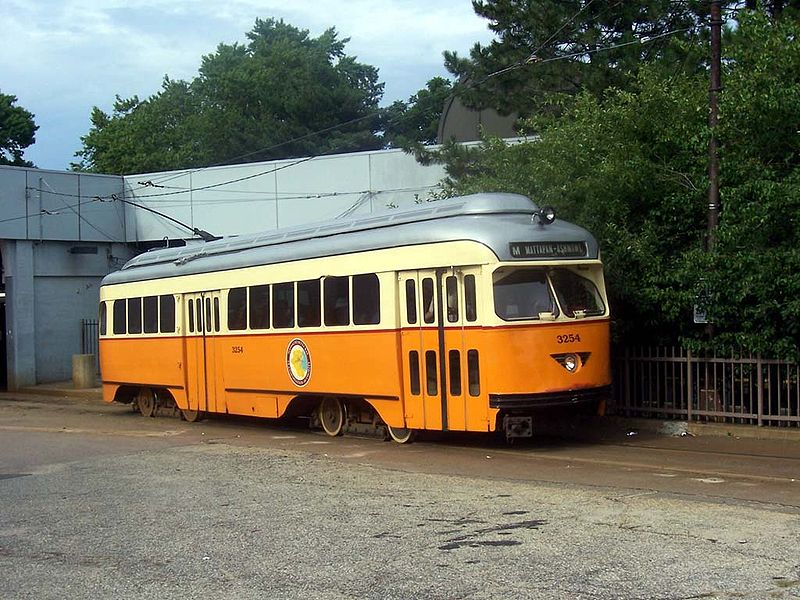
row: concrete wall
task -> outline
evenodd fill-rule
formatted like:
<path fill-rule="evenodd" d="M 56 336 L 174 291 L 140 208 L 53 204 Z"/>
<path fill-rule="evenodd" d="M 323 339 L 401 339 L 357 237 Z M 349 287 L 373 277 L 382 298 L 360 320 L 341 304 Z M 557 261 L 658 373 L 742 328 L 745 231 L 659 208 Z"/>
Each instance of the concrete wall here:
<path fill-rule="evenodd" d="M 75 254 L 69 251 L 75 247 L 74 242 L 18 240 L 4 242 L 2 246 L 6 287 L 6 312 L 8 388 L 15 389 L 37 383 L 65 380 L 71 378 L 71 355 L 80 352 L 81 319 L 97 319 L 99 283 L 102 277 L 122 264 L 133 255 L 124 244 L 96 243 L 97 254 Z"/>

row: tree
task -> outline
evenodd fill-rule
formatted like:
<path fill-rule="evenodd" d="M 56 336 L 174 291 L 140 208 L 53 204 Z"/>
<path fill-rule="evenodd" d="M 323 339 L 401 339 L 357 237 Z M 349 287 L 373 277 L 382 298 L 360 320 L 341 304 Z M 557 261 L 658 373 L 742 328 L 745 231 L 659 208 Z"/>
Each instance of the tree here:
<path fill-rule="evenodd" d="M 773 20 L 764 12 L 741 12 L 737 28 L 725 33 L 726 56 L 719 136 L 722 144 L 722 207 L 716 253 L 708 254 L 704 246 L 707 194 L 707 75 L 679 72 L 659 63 L 643 66 L 628 90 L 609 89 L 600 97 L 588 92 L 574 96 L 558 96 L 560 112 L 536 115 L 523 124 L 540 135 L 537 142 L 510 144 L 488 139 L 481 149 L 448 146 L 437 157 L 447 163 L 450 195 L 478 191 L 509 191 L 527 194 L 540 204 L 554 204 L 560 217 L 582 224 L 598 237 L 603 252 L 617 339 L 630 343 L 677 343 L 708 344 L 705 328 L 692 323 L 693 306 L 704 306 L 714 326 L 716 348 L 738 348 L 795 358 L 800 356 L 800 139 L 800 44 L 800 23 L 792 19 Z"/>
<path fill-rule="evenodd" d="M 388 146 L 395 147 L 408 147 L 414 144 L 434 144 L 437 139 L 439 123 L 445 102 L 452 95 L 452 82 L 439 76 L 427 81 L 426 87 L 410 97 L 408 102 L 396 101 L 384 110 L 384 119 L 385 141 Z"/>
<path fill-rule="evenodd" d="M 0 93 L 0 164 L 7 165 L 32 167 L 33 163 L 23 159 L 24 149 L 32 145 L 35 141 L 35 133 L 38 128 L 34 121 L 34 115 L 22 107 L 16 106 L 17 96 Z"/>
<path fill-rule="evenodd" d="M 702 26 L 707 20 L 708 2 L 701 0 L 674 1 L 670 0 L 649 0 L 645 2 L 578 0 L 472 0 L 476 14 L 487 19 L 497 38 L 486 46 L 476 44 L 466 59 L 452 52 L 445 53 L 445 65 L 461 84 L 455 90 L 467 105 L 478 108 L 494 107 L 504 114 L 518 112 L 525 117 L 548 107 L 550 93 L 590 93 L 599 97 L 608 86 L 623 89 L 636 85 L 635 75 L 642 64 L 658 61 L 691 71 L 701 63 L 702 56 L 694 52 L 694 47 L 680 42 L 702 35 Z M 654 38 L 654 42 L 642 44 L 638 42 Z"/>
<path fill-rule="evenodd" d="M 95 107 L 92 116 L 92 129 L 82 138 L 83 148 L 77 154 L 82 160 L 75 168 L 112 173 L 128 173 L 202 166 L 233 161 L 248 162 L 326 153 L 373 149 L 381 146 L 377 106 L 383 91 L 376 68 L 358 62 L 344 51 L 348 39 L 340 39 L 332 27 L 314 39 L 308 33 L 278 20 L 257 19 L 246 44 L 220 44 L 215 53 L 203 57 L 198 76 L 190 82 L 165 79 L 160 92 L 142 102 L 136 97 L 125 100 L 117 98 L 111 116 Z"/>

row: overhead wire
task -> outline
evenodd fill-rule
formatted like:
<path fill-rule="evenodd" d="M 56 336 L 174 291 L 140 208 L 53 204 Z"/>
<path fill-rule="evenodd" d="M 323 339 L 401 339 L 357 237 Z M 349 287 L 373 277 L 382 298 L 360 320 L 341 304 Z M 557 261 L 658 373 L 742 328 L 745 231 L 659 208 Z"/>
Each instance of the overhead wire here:
<path fill-rule="evenodd" d="M 689 27 L 669 31 L 609 46 L 541 59 L 536 59 L 536 53 L 540 51 L 595 1 L 590 0 L 543 43 L 523 61 L 518 62 L 488 74 L 482 79 L 467 86 L 468 90 L 481 85 L 491 78 L 530 65 L 537 65 L 575 58 L 637 44 L 646 44 L 662 38 L 694 29 Z M 163 183 L 188 175 L 226 164 L 236 160 L 275 149 L 285 145 L 338 129 L 377 116 L 386 109 L 379 109 L 368 114 L 294 138 L 229 159 L 221 163 L 195 169 L 184 170 L 173 174 L 166 178 L 139 182 L 140 188 L 133 188 L 134 192 L 148 187 L 159 188 L 168 188 Z M 180 189 L 141 196 L 143 200 L 165 197 L 217 188 L 263 176 L 296 166 L 333 153 L 329 151 L 300 158 L 259 172 L 236 178 L 198 187 Z M 107 201 L 122 200 L 114 194 L 104 196 L 94 196 L 91 201 Z M 84 195 L 42 190 L 46 193 L 65 197 L 86 198 Z M 41 212 L 0 221 L 2 223 L 37 215 Z M 80 202 L 74 206 L 80 206 L 84 202 Z M 455 96 L 455 90 L 450 96 Z"/>

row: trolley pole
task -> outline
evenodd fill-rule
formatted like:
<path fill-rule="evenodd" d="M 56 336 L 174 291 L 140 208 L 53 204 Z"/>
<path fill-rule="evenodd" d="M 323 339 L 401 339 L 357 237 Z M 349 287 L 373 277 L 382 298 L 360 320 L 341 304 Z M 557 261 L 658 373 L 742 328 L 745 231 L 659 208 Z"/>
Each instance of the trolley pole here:
<path fill-rule="evenodd" d="M 708 209 L 707 234 L 706 247 L 708 252 L 713 252 L 716 245 L 716 229 L 719 221 L 720 203 L 719 176 L 720 171 L 717 132 L 719 110 L 718 95 L 722 88 L 721 81 L 721 0 L 711 0 L 710 20 L 711 34 L 711 53 L 709 101 L 710 106 L 709 119 L 710 137 L 708 146 L 709 166 L 708 170 L 709 176 Z"/>

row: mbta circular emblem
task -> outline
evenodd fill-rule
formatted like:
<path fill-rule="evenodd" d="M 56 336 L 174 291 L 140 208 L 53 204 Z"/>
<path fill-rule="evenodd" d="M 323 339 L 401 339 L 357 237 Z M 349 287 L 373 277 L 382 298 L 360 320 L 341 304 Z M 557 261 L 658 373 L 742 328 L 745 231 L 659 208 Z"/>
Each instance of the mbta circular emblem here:
<path fill-rule="evenodd" d="M 302 340 L 295 338 L 288 344 L 286 359 L 288 373 L 293 381 L 298 386 L 305 386 L 309 381 L 311 374 L 312 366 L 310 354 L 306 346 Z"/>

